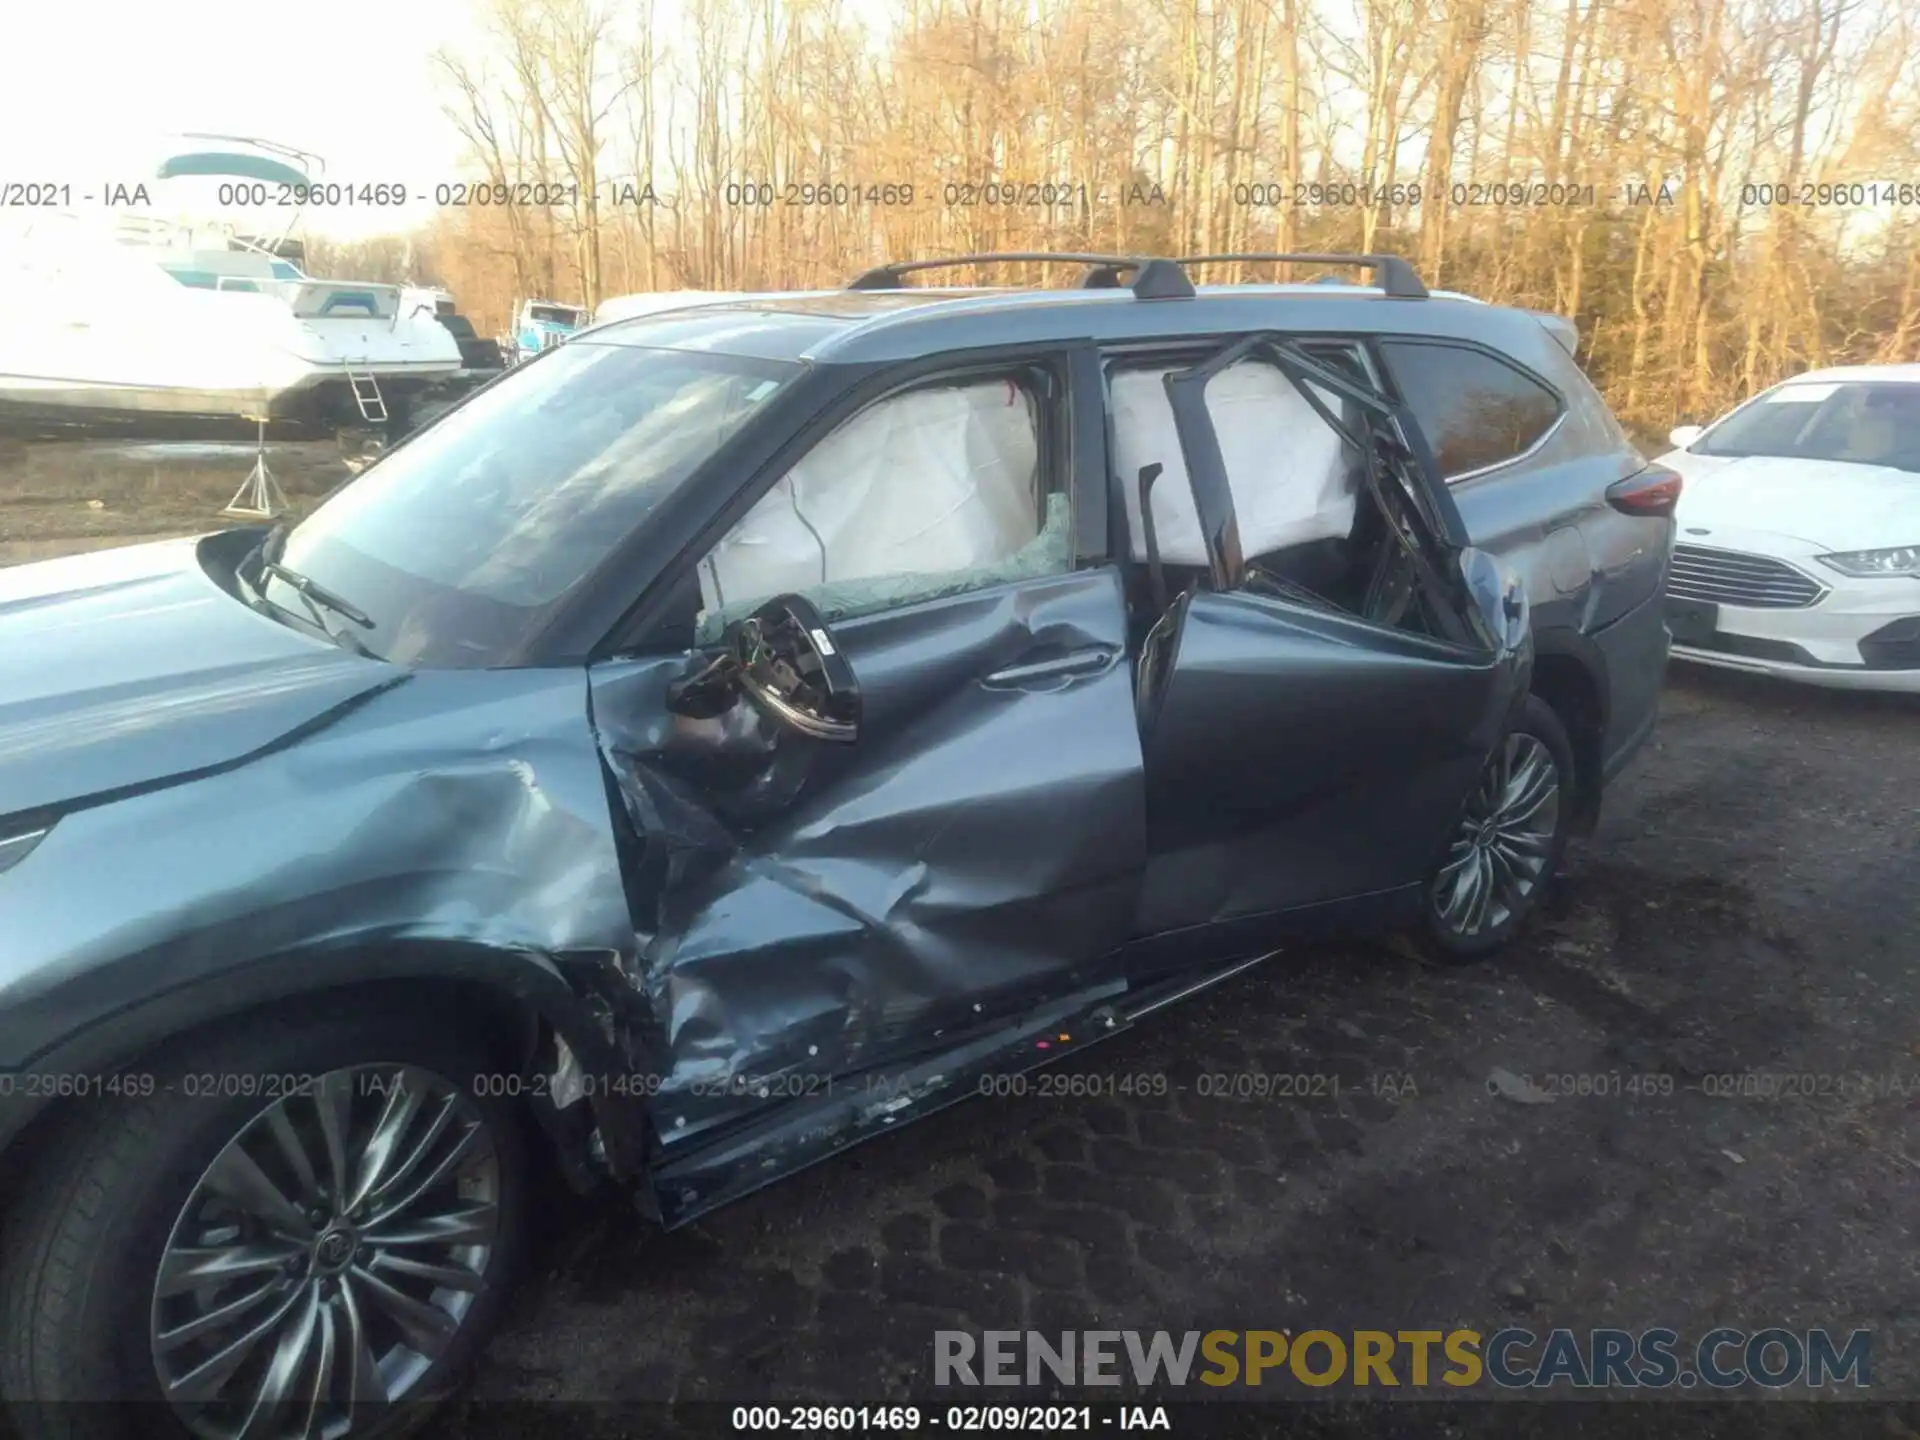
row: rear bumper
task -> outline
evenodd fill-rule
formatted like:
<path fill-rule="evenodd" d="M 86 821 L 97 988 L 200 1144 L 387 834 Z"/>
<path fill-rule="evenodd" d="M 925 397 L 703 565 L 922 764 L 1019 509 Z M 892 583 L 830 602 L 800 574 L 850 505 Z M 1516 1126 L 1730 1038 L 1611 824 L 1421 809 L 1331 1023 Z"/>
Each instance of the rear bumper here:
<path fill-rule="evenodd" d="M 1658 591 L 1591 637 L 1604 663 L 1606 721 L 1601 745 L 1603 778 L 1610 781 L 1644 745 L 1655 727 L 1670 647 L 1663 593 Z"/>

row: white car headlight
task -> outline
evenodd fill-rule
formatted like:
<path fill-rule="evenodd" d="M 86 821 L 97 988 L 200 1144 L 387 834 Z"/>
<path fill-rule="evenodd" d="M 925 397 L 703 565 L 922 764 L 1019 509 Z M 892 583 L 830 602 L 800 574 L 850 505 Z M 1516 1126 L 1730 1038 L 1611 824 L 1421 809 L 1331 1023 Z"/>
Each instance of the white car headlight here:
<path fill-rule="evenodd" d="M 1901 576 L 1920 577 L 1920 544 L 1899 547 L 1821 555 L 1817 557 L 1822 563 L 1846 575 L 1858 577 L 1894 577 Z"/>

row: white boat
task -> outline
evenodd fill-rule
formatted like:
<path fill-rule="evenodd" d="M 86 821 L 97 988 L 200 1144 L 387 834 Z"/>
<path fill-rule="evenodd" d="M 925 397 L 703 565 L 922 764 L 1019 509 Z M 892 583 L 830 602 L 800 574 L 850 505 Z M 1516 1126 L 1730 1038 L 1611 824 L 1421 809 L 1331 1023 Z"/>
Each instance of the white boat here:
<path fill-rule="evenodd" d="M 461 358 L 461 367 L 453 379 L 464 384 L 480 383 L 492 378 L 505 368 L 507 362 L 497 341 L 479 337 L 469 318 L 460 313 L 456 299 L 448 290 L 440 287 L 407 286 L 402 290 L 402 306 L 410 313 L 423 308 L 432 312 L 439 324 L 454 336 Z"/>
<path fill-rule="evenodd" d="M 300 268 L 298 243 L 255 239 L 222 222 L 166 219 L 132 210 L 79 212 L 13 211 L 0 252 L 0 426 L 103 425 L 123 431 L 151 421 L 296 419 L 321 424 L 366 423 L 403 425 L 412 398 L 451 379 L 463 367 L 459 344 L 430 306 L 407 305 L 401 286 L 313 279 Z M 270 193 L 282 185 L 307 185 L 318 162 L 301 152 L 234 137 L 192 137 L 221 146 L 171 155 L 155 173 L 160 182 L 183 176 L 234 176 Z"/>

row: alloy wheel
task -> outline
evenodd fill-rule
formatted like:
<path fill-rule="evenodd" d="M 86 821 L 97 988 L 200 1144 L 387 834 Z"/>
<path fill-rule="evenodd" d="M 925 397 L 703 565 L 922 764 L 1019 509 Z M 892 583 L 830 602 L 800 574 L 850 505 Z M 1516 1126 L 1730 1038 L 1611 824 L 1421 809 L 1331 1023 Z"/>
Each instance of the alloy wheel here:
<path fill-rule="evenodd" d="M 1519 731 L 1509 735 L 1491 758 L 1478 788 L 1470 800 L 1433 885 L 1433 903 L 1441 925 L 1460 938 L 1471 938 L 1498 928 L 1525 908 L 1546 877 L 1559 820 L 1561 789 L 1559 772 L 1551 751 L 1538 737 Z"/>
<path fill-rule="evenodd" d="M 151 1307 L 150 1350 L 163 1395 L 190 1430 L 211 1440 L 346 1436 L 369 1407 L 406 1399 L 458 1334 L 482 1287 L 500 1238 L 501 1165 L 491 1134 L 475 1100 L 440 1075 L 408 1065 L 378 1064 L 335 1070 L 297 1087 L 258 1113 L 206 1168 L 181 1211 L 160 1261 Z"/>

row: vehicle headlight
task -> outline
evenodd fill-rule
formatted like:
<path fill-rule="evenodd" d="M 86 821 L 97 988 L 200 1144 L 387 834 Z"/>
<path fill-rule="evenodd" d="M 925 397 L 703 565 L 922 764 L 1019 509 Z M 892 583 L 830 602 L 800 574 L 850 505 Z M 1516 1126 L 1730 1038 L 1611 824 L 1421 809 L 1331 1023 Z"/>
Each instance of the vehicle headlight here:
<path fill-rule="evenodd" d="M 1902 576 L 1920 577 L 1920 544 L 1897 547 L 1821 555 L 1816 558 L 1829 567 L 1849 576 L 1862 577 Z"/>
<path fill-rule="evenodd" d="M 0 874 L 3 874 L 24 859 L 50 831 L 51 825 L 41 825 L 36 828 L 10 832 L 0 828 Z"/>

